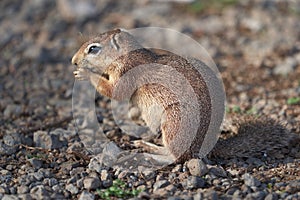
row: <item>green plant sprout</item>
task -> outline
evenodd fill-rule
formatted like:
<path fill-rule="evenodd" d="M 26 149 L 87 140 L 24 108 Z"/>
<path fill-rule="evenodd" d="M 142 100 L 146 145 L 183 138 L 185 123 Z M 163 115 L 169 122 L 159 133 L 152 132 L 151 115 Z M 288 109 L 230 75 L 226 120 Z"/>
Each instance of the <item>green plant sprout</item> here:
<path fill-rule="evenodd" d="M 292 97 L 288 99 L 287 102 L 288 105 L 294 105 L 300 103 L 300 97 Z"/>
<path fill-rule="evenodd" d="M 119 179 L 117 179 L 113 181 L 113 185 L 106 189 L 97 189 L 97 192 L 101 199 L 109 200 L 111 197 L 115 197 L 124 199 L 127 198 L 135 197 L 143 190 L 130 189 L 126 189 L 126 184 L 122 181 Z"/>

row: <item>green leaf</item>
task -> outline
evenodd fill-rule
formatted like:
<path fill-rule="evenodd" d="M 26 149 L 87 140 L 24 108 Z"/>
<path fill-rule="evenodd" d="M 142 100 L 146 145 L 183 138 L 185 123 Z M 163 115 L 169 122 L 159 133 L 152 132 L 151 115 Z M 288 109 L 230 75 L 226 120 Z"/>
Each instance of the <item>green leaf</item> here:
<path fill-rule="evenodd" d="M 241 108 L 238 106 L 234 106 L 232 109 L 233 112 L 236 113 L 241 113 Z"/>
<path fill-rule="evenodd" d="M 110 187 L 104 190 L 97 189 L 97 192 L 100 197 L 100 198 L 105 199 L 109 199 L 112 197 L 124 198 L 125 199 L 136 196 L 143 190 L 138 190 L 134 189 L 130 190 L 131 189 L 126 190 L 126 183 L 125 183 L 119 179 L 117 179 L 113 181 L 113 185 Z"/>
<path fill-rule="evenodd" d="M 300 103 L 300 97 L 292 97 L 288 99 L 287 102 L 288 105 L 292 105 Z"/>

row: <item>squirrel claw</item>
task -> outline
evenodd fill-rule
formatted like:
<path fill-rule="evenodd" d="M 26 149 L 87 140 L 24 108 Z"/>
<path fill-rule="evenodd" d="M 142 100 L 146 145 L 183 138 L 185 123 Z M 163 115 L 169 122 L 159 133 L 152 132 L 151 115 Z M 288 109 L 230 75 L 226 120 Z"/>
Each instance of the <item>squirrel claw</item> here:
<path fill-rule="evenodd" d="M 86 73 L 85 73 L 83 69 L 79 68 L 79 69 L 74 71 L 73 73 L 76 79 L 79 80 L 83 80 L 87 79 Z"/>

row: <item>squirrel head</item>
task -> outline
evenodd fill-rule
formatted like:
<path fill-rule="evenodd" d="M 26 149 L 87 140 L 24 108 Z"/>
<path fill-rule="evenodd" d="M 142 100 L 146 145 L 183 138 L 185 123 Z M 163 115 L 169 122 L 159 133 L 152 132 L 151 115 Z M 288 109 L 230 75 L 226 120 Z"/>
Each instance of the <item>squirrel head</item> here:
<path fill-rule="evenodd" d="M 119 79 L 124 68 L 123 63 L 118 62 L 117 59 L 122 56 L 127 54 L 132 51 L 143 47 L 135 40 L 133 36 L 129 34 L 126 30 L 120 29 L 116 29 L 101 34 L 94 38 L 84 43 L 80 48 L 75 54 L 72 59 L 72 64 L 76 66 L 76 70 L 74 72 L 75 78 L 80 79 L 89 79 L 99 92 L 107 96 L 110 96 L 109 93 L 111 89 Z"/>

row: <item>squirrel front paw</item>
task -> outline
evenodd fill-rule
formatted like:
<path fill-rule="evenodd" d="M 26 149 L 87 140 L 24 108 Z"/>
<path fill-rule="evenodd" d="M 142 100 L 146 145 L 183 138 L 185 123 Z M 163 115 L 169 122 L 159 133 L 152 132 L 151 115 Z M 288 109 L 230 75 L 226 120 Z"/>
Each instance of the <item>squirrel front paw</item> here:
<path fill-rule="evenodd" d="M 73 73 L 76 79 L 79 80 L 84 80 L 88 79 L 87 72 L 82 68 L 77 68 Z"/>

